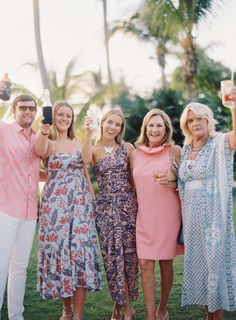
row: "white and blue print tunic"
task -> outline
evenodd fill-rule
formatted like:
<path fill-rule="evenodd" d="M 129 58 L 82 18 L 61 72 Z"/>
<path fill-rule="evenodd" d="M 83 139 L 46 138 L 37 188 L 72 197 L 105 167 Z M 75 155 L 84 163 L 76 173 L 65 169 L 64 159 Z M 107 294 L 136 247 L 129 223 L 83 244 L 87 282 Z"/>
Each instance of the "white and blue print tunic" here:
<path fill-rule="evenodd" d="M 190 151 L 190 145 L 184 145 L 182 153 L 182 157 L 179 170 L 179 187 L 182 209 L 185 248 L 182 305 L 196 304 L 201 305 L 207 305 L 210 313 L 222 308 L 226 310 L 231 311 L 236 309 L 236 245 L 233 222 L 232 211 L 233 152 L 229 146 L 226 134 L 217 134 L 214 138 L 209 138 L 206 144 L 199 152 L 194 160 L 188 160 L 188 156 Z"/>

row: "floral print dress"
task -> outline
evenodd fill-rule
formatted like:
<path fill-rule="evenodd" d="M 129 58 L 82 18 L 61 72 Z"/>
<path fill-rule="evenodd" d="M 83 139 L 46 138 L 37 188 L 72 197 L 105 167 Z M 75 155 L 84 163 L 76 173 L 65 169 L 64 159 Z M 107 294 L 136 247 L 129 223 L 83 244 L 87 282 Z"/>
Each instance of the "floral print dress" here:
<path fill-rule="evenodd" d="M 137 210 L 137 202 L 135 194 L 131 187 L 131 177 L 128 154 L 123 143 L 115 152 L 114 156 L 109 156 L 96 162 L 94 169 L 95 176 L 99 187 L 99 196 L 96 207 L 95 212 L 96 225 L 99 237 L 105 269 L 109 287 L 113 301 L 121 305 L 126 304 L 125 293 L 125 278 L 128 286 L 129 295 L 132 300 L 136 300 L 138 296 L 138 269 L 136 249 L 135 229 Z"/>
<path fill-rule="evenodd" d="M 78 150 L 75 154 L 57 153 L 50 156 L 46 163 L 48 175 L 48 180 L 44 187 L 42 199 L 40 219 L 39 242 L 38 283 L 38 289 L 44 298 L 53 299 L 71 297 L 76 289 L 82 287 L 88 290 L 101 290 L 101 277 L 94 216 L 92 197 L 90 192 L 88 183 L 84 175 L 83 168 L 82 153 Z"/>

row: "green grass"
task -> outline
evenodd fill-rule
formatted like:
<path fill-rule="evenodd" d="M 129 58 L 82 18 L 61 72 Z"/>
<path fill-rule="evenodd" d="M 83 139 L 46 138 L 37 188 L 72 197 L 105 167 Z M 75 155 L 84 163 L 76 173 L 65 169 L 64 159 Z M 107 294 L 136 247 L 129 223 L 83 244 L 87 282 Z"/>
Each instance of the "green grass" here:
<path fill-rule="evenodd" d="M 61 313 L 61 301 L 59 300 L 54 301 L 42 299 L 36 290 L 36 284 L 37 252 L 38 244 L 36 233 L 28 271 L 25 299 L 25 310 L 24 314 L 25 320 L 58 320 Z M 175 278 L 169 302 L 169 312 L 172 320 L 205 320 L 205 312 L 204 307 L 198 306 L 192 306 L 184 308 L 181 308 L 181 290 L 183 266 L 183 257 L 181 256 L 176 258 L 174 262 Z M 103 278 L 103 291 L 88 294 L 86 299 L 85 312 L 85 320 L 110 320 L 111 312 L 113 304 L 108 291 L 104 270 L 102 270 Z M 139 292 L 140 296 L 137 302 L 132 303 L 137 313 L 137 320 L 145 320 L 145 309 L 141 287 L 139 283 Z M 236 320 L 236 312 L 225 313 L 225 320 Z M 158 266 L 156 266 L 157 284 L 157 304 L 159 297 L 159 277 Z M 234 213 L 235 231 L 236 229 L 236 190 L 234 190 Z M 7 320 L 6 296 L 3 308 L 2 320 Z"/>

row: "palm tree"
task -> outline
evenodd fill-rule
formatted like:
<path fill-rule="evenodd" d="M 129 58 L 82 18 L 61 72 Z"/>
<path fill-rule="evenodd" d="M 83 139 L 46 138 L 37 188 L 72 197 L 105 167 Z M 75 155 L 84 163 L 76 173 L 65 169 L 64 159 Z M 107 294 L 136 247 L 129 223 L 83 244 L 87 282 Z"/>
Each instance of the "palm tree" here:
<path fill-rule="evenodd" d="M 102 0 L 103 8 L 103 13 L 104 31 L 104 41 L 106 53 L 106 63 L 107 67 L 108 83 L 110 85 L 112 85 L 112 78 L 111 73 L 110 60 L 109 43 L 109 35 L 108 31 L 107 16 L 107 0 Z"/>
<path fill-rule="evenodd" d="M 187 96 L 190 98 L 193 94 L 193 80 L 196 73 L 198 60 L 197 59 L 195 39 L 194 31 L 202 20 L 206 20 L 210 15 L 214 15 L 218 6 L 220 5 L 221 1 L 217 0 L 179 0 L 178 6 L 176 6 L 176 1 L 166 0 L 148 0 L 146 1 L 156 6 L 153 14 L 157 29 L 165 36 L 169 36 L 174 40 L 178 42 L 183 50 L 183 77 L 187 92 Z"/>
<path fill-rule="evenodd" d="M 91 104 L 95 104 L 95 105 L 102 110 L 104 106 L 108 103 L 110 104 L 113 99 L 119 95 L 122 90 L 124 86 L 123 82 L 110 85 L 103 84 L 101 71 L 100 70 L 97 72 L 89 71 L 85 74 L 84 74 L 82 87 L 84 91 L 87 95 L 87 98 L 76 119 L 76 126 L 77 128 L 81 127 L 84 120 L 85 115 Z"/>
<path fill-rule="evenodd" d="M 35 36 L 36 46 L 38 61 L 39 68 L 42 82 L 42 85 L 44 89 L 48 89 L 50 90 L 49 80 L 45 64 L 43 54 L 41 38 L 40 25 L 40 17 L 39 0 L 33 0 L 33 4 L 34 22 L 34 26 Z"/>
<path fill-rule="evenodd" d="M 137 12 L 132 15 L 129 20 L 121 21 L 117 21 L 111 32 L 113 34 L 119 31 L 126 33 L 130 33 L 137 37 L 140 41 L 151 42 L 154 44 L 158 64 L 161 70 L 162 88 L 165 88 L 167 83 L 165 74 L 166 58 L 166 54 L 168 53 L 167 44 L 170 38 L 167 34 L 163 35 L 159 26 L 157 28 L 157 22 L 153 13 L 155 10 L 155 2 L 145 1 L 140 7 Z"/>

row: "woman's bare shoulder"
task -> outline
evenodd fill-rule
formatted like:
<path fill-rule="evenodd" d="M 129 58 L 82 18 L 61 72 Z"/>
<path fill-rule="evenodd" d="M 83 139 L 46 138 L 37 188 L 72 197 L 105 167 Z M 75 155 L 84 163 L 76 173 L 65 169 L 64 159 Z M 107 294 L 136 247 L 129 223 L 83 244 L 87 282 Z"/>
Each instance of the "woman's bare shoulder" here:
<path fill-rule="evenodd" d="M 181 147 L 178 145 L 171 145 L 170 150 L 170 151 L 172 158 L 176 159 L 177 160 L 180 158 L 181 154 Z"/>
<path fill-rule="evenodd" d="M 134 147 L 131 143 L 127 142 L 124 141 L 123 143 L 127 151 L 132 152 L 134 149 Z"/>

